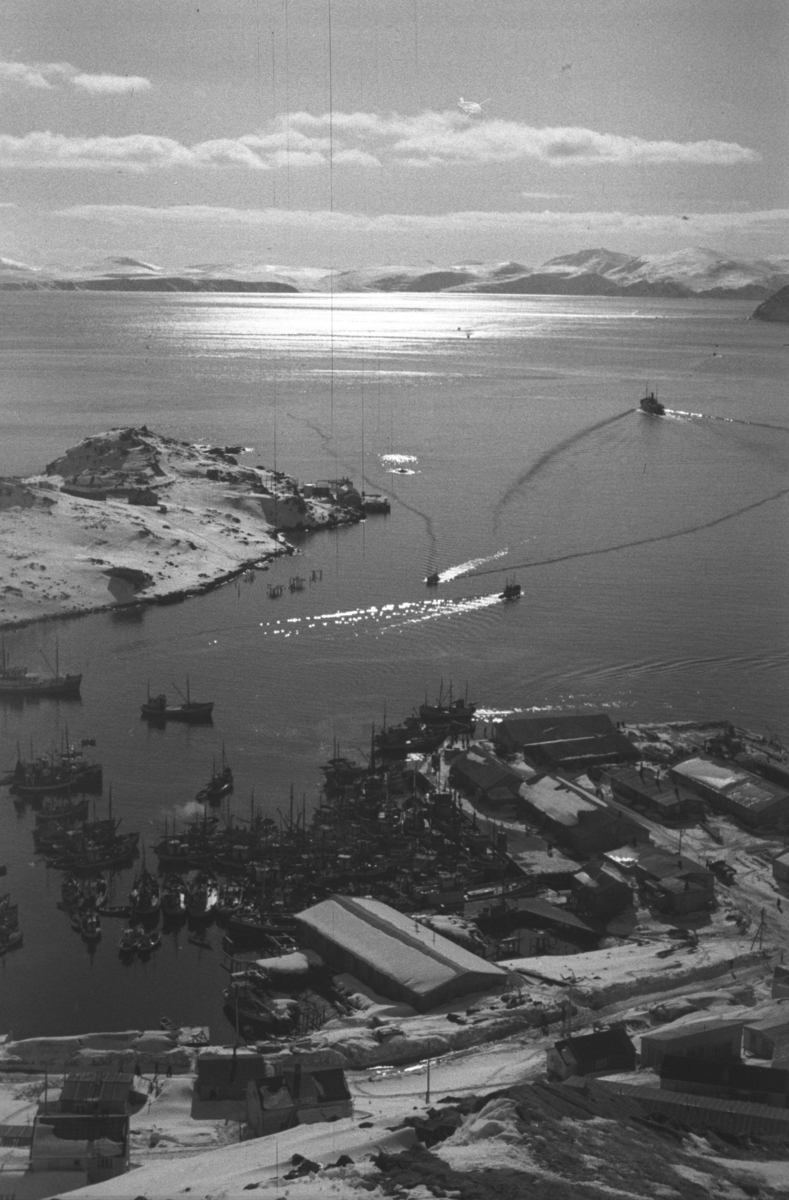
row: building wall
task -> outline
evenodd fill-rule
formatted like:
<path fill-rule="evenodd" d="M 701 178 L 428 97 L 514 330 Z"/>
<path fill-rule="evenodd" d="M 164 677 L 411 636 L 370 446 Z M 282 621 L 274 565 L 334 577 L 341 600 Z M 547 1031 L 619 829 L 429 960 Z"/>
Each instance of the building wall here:
<path fill-rule="evenodd" d="M 716 1030 L 694 1031 L 690 1025 L 669 1038 L 643 1034 L 641 1040 L 641 1065 L 659 1067 L 665 1055 L 678 1055 L 715 1061 L 721 1061 L 739 1057 L 742 1039 L 742 1025 Z"/>
<path fill-rule="evenodd" d="M 760 1029 L 756 1026 L 746 1026 L 743 1031 L 743 1048 L 758 1058 L 772 1059 L 777 1046 L 789 1043 L 789 1015 L 786 1024 L 774 1026 L 768 1029 Z"/>

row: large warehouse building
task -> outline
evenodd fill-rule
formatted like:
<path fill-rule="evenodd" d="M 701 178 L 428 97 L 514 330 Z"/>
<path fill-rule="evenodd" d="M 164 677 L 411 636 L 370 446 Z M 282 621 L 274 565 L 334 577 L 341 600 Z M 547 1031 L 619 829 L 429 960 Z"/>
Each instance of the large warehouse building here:
<path fill-rule="evenodd" d="M 334 896 L 298 914 L 297 919 L 302 943 L 315 950 L 335 969 L 349 972 L 388 998 L 407 1003 L 419 1011 L 426 1011 L 460 996 L 505 985 L 507 972 L 421 925 L 413 919 L 378 901 L 345 896 Z"/>

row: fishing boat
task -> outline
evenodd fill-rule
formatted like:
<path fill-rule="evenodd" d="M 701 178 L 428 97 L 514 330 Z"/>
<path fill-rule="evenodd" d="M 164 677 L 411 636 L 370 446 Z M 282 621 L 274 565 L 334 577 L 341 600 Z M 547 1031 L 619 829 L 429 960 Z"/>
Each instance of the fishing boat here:
<path fill-rule="evenodd" d="M 408 720 L 402 725 L 385 728 L 374 736 L 375 745 L 378 752 L 385 755 L 403 757 L 409 754 L 426 754 L 436 749 L 444 742 L 451 732 L 449 725 L 435 725 L 429 726 L 412 718 L 413 724 L 409 724 Z"/>
<path fill-rule="evenodd" d="M 172 872 L 165 875 L 161 887 L 161 909 L 165 921 L 175 921 L 186 917 L 186 886 L 181 876 Z"/>
<path fill-rule="evenodd" d="M 433 587 L 438 585 L 440 580 L 439 573 L 435 572 L 428 575 L 425 579 L 425 585 L 429 587 Z"/>
<path fill-rule="evenodd" d="M 149 721 L 158 722 L 165 722 L 169 720 L 176 720 L 188 723 L 208 723 L 212 721 L 212 713 L 215 702 L 200 702 L 191 700 L 189 689 L 189 681 L 187 677 L 186 693 L 185 697 L 176 689 L 182 697 L 183 702 L 179 704 L 168 703 L 166 695 L 162 693 L 153 697 L 149 695 L 146 701 L 141 707 L 141 715 Z"/>
<path fill-rule="evenodd" d="M 160 910 L 161 902 L 160 889 L 158 879 L 146 869 L 144 858 L 142 868 L 136 876 L 129 894 L 129 901 L 134 919 L 151 917 L 157 915 Z"/>
<path fill-rule="evenodd" d="M 118 948 L 120 956 L 130 956 L 134 954 L 136 950 L 138 934 L 140 932 L 137 926 L 128 926 L 122 932 L 118 944 Z"/>
<path fill-rule="evenodd" d="M 639 407 L 641 411 L 650 415 L 655 415 L 660 416 L 665 415 L 665 407 L 657 398 L 655 392 L 647 389 L 646 393 L 639 403 Z"/>
<path fill-rule="evenodd" d="M 520 598 L 521 594 L 521 585 L 514 581 L 507 581 L 503 590 L 500 594 L 499 598 L 503 600 L 508 601 Z"/>
<path fill-rule="evenodd" d="M 18 758 L 9 789 L 20 798 L 33 800 L 48 795 L 86 793 L 102 793 L 103 777 L 101 764 L 88 760 L 81 749 L 73 746 L 57 754 L 27 761 Z"/>
<path fill-rule="evenodd" d="M 60 674 L 57 642 L 54 674 L 44 675 L 31 672 L 27 666 L 12 666 L 7 662 L 4 639 L 0 648 L 0 698 L 32 697 L 55 698 L 79 698 L 82 674 Z"/>
<path fill-rule="evenodd" d="M 65 870 L 77 873 L 105 870 L 128 862 L 135 856 L 140 834 L 135 832 L 115 837 L 105 843 L 88 842 L 58 855 L 47 864 L 56 869 Z"/>
<path fill-rule="evenodd" d="M 266 939 L 271 936 L 290 934 L 296 929 L 295 918 L 290 914 L 277 909 L 268 910 L 255 903 L 241 906 L 237 911 L 228 917 L 228 928 L 233 938 L 244 940 Z"/>
<path fill-rule="evenodd" d="M 219 804 L 222 799 L 233 791 L 233 773 L 229 765 L 225 763 L 223 749 L 221 770 L 217 770 L 215 761 L 209 783 L 196 794 L 196 802 L 203 803 Z"/>
<path fill-rule="evenodd" d="M 437 703 L 432 705 L 426 702 L 419 706 L 419 719 L 426 724 L 457 724 L 469 725 L 473 723 L 476 705 L 468 702 L 465 698 L 452 699 L 452 690 L 450 685 L 449 698 L 445 703 L 443 699 L 443 688 L 440 688 L 439 697 Z"/>
<path fill-rule="evenodd" d="M 87 818 L 88 814 L 88 799 L 75 800 L 68 796 L 64 798 L 52 797 L 43 798 L 35 814 L 35 823 L 37 828 L 43 829 L 55 825 L 72 826 L 76 823 Z"/>
<path fill-rule="evenodd" d="M 146 956 L 161 946 L 161 936 L 158 929 L 146 930 L 138 927 L 135 948 L 138 955 L 142 956 Z"/>
<path fill-rule="evenodd" d="M 81 914 L 79 931 L 83 940 L 90 943 L 94 943 L 100 939 L 102 935 L 101 923 L 99 915 L 93 908 Z"/>
<path fill-rule="evenodd" d="M 186 907 L 188 916 L 194 921 L 210 921 L 214 915 L 218 899 L 218 884 L 215 876 L 209 872 L 199 871 L 187 887 Z"/>

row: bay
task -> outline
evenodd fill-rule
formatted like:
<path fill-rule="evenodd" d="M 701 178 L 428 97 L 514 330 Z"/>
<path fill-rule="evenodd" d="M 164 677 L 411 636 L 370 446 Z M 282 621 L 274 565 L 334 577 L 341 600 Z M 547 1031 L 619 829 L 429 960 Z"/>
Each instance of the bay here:
<path fill-rule="evenodd" d="M 140 829 L 149 859 L 167 816 L 183 818 L 224 747 L 237 779 L 232 812 L 243 818 L 253 802 L 275 818 L 317 799 L 321 764 L 338 744 L 352 756 L 368 746 L 373 722 L 400 720 L 444 682 L 493 710 L 608 711 L 614 719 L 728 719 L 768 733 L 787 736 L 787 467 L 789 460 L 785 330 L 747 320 L 752 303 L 452 295 L 222 296 L 0 293 L 0 474 L 30 474 L 88 434 L 130 423 L 188 440 L 255 447 L 242 461 L 266 463 L 308 481 L 347 474 L 392 498 L 392 515 L 300 541 L 297 554 L 244 581 L 181 605 L 42 624 L 5 635 L 13 660 L 37 665 L 58 639 L 61 665 L 84 672 L 83 701 L 0 708 L 0 768 L 14 763 L 18 746 L 40 752 L 68 737 L 94 737 L 108 787 L 123 829 Z M 157 1025 L 161 1015 L 230 1035 L 221 1013 L 218 929 L 211 952 L 171 936 L 149 961 L 124 966 L 116 956 L 118 924 L 108 922 L 92 958 L 57 908 L 61 880 L 32 854 L 33 815 L 0 798 L 0 854 L 25 936 L 24 949 L 0 960 L 0 1028 L 18 1036 Z M 189 674 L 192 696 L 216 701 L 213 727 L 151 730 L 138 716 L 148 686 L 171 693 Z M 670 410 L 684 414 L 658 420 L 635 411 L 648 382 Z M 497 598 L 507 577 L 522 584 L 522 600 L 507 605 Z M 113 878 L 115 902 L 123 903 L 134 872 Z M 285 584 L 281 599 L 268 599 L 268 582 Z M 307 580 L 301 593 L 286 587 L 294 573 Z M 439 588 L 427 590 L 423 578 L 442 572 Z"/>

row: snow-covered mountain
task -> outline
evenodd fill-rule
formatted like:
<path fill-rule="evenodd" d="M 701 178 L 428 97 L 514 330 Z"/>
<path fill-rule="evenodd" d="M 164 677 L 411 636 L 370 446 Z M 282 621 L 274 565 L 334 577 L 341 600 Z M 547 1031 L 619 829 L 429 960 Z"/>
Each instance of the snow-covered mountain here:
<path fill-rule="evenodd" d="M 763 300 L 789 283 L 789 256 L 758 258 L 735 258 L 705 247 L 691 247 L 673 253 L 635 256 L 602 248 L 586 249 L 554 257 L 536 268 L 514 261 L 492 263 L 462 262 L 453 264 L 385 265 L 355 269 L 338 269 L 255 264 L 205 263 L 171 270 L 130 256 L 109 256 L 96 263 L 72 268 L 61 266 L 36 267 L 0 257 L 0 289 L 115 290 L 147 291 L 344 292 L 453 292 L 731 298 Z"/>

